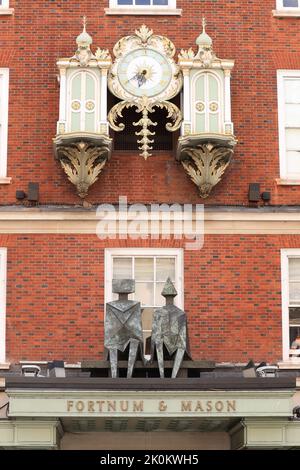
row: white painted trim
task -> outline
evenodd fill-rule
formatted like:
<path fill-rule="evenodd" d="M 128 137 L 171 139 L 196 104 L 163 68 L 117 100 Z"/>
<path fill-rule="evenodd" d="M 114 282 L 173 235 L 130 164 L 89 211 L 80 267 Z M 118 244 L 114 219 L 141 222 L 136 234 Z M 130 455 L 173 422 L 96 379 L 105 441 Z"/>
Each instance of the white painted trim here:
<path fill-rule="evenodd" d="M 138 8 L 136 7 L 124 8 L 120 6 L 116 8 L 105 8 L 105 15 L 134 15 L 139 16 L 137 15 L 148 16 L 148 15 L 155 16 L 162 16 L 166 15 L 173 16 L 182 16 L 182 9 L 174 9 L 166 7 L 167 8 L 157 7 L 151 7 L 154 9 L 144 8 Z"/>
<path fill-rule="evenodd" d="M 300 179 L 284 179 L 279 178 L 275 179 L 275 181 L 278 186 L 296 186 L 300 185 Z"/>
<path fill-rule="evenodd" d="M 1 3 L 0 8 L 4 8 L 8 9 L 9 7 L 9 0 L 2 0 Z"/>
<path fill-rule="evenodd" d="M 283 0 L 276 0 L 276 9 L 275 11 L 279 13 L 285 12 L 287 15 L 296 11 L 298 11 L 298 15 L 300 11 L 300 0 L 298 0 L 298 7 L 285 7 L 283 3 Z"/>
<path fill-rule="evenodd" d="M 224 116 L 225 126 L 229 124 L 231 125 L 231 75 L 230 70 L 226 70 L 225 72 L 224 83 Z"/>
<path fill-rule="evenodd" d="M 278 120 L 279 142 L 279 150 L 280 172 L 280 180 L 287 180 L 300 179 L 300 174 L 296 173 L 292 174 L 288 174 L 287 169 L 286 149 L 285 124 L 285 102 L 284 83 L 285 79 L 291 77 L 300 78 L 300 70 L 281 70 L 277 70 L 277 79 L 278 101 Z"/>
<path fill-rule="evenodd" d="M 14 13 L 14 9 L 12 8 L 7 8 L 9 9 L 0 6 L 0 16 L 3 15 L 3 16 L 6 15 L 6 16 L 13 15 Z"/>
<path fill-rule="evenodd" d="M 184 309 L 184 277 L 183 254 L 183 249 L 171 248 L 111 248 L 105 249 L 105 292 L 104 297 L 105 305 L 112 300 L 112 258 L 117 256 L 132 257 L 138 256 L 145 257 L 175 257 L 175 265 L 176 287 L 178 294 L 175 299 L 175 303 L 179 308 Z"/>
<path fill-rule="evenodd" d="M 37 208 L 20 208 L 13 209 L 5 208 L 0 208 L 0 234 L 91 234 L 96 235 L 99 221 L 95 211 L 78 210 L 74 209 L 61 210 L 54 208 L 46 210 L 41 207 Z M 204 212 L 204 234 L 244 234 L 255 235 L 259 234 L 270 235 L 277 235 L 300 234 L 300 210 L 294 210 L 289 212 L 283 211 L 276 211 L 272 208 L 268 211 L 254 209 L 250 210 L 217 210 L 206 208 Z M 161 213 L 151 213 L 151 220 L 157 223 L 158 233 L 162 232 L 163 226 L 161 220 Z M 115 213 L 108 213 L 106 219 L 108 226 L 111 222 L 115 223 Z M 170 222 L 171 233 L 174 233 L 174 218 L 171 213 Z M 129 215 L 128 221 L 129 225 L 133 219 Z M 196 219 L 193 214 L 192 219 L 194 224 Z M 119 221 L 116 228 L 119 229 Z"/>
<path fill-rule="evenodd" d="M 272 12 L 274 17 L 300 17 L 300 10 L 295 8 L 294 10 L 273 10 Z"/>
<path fill-rule="evenodd" d="M 4 179 L 7 175 L 7 164 L 8 142 L 8 117 L 9 95 L 9 68 L 0 68 L 0 78 L 1 80 L 0 93 L 2 93 L 1 101 L 3 109 L 0 110 L 0 143 L 2 140 L 3 146 L 0 152 L 0 177 Z"/>
<path fill-rule="evenodd" d="M 4 364 L 6 361 L 6 295 L 7 273 L 7 248 L 0 248 L 0 364 Z"/>
<path fill-rule="evenodd" d="M 288 362 L 295 363 L 294 359 L 289 357 L 290 346 L 289 345 L 290 340 L 289 335 L 289 263 L 289 258 L 300 258 L 300 248 L 298 249 L 281 249 L 281 274 L 282 296 L 282 332 L 283 354 L 283 362 L 286 363 Z"/>
<path fill-rule="evenodd" d="M 120 5 L 117 0 L 109 0 L 109 8 L 105 8 L 105 13 L 108 15 L 181 15 L 182 10 L 176 8 L 176 0 L 168 0 L 168 5 L 153 5 L 153 0 L 151 0 L 151 5 L 138 5 L 134 4 L 130 5 Z M 135 0 L 132 1 L 135 3 Z"/>

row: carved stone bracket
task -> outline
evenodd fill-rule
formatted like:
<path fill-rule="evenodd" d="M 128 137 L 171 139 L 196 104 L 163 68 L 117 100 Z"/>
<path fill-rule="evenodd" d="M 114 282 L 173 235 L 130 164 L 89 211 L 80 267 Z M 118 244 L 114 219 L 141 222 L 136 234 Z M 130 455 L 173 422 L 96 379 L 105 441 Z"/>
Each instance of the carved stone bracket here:
<path fill-rule="evenodd" d="M 234 148 L 236 141 L 231 137 L 220 136 L 220 138 L 216 138 L 202 135 L 201 137 L 194 136 L 190 138 L 179 139 L 178 153 L 177 157 L 181 162 L 186 172 L 199 189 L 199 194 L 201 198 L 206 198 L 210 195 L 211 191 L 221 180 L 225 171 L 229 165 L 234 152 Z"/>
<path fill-rule="evenodd" d="M 85 198 L 88 194 L 89 188 L 97 181 L 102 170 L 110 156 L 111 152 L 111 139 L 104 135 L 95 137 L 92 135 L 81 135 L 60 135 L 54 139 L 54 151 L 56 159 L 58 159 L 70 182 L 76 186 L 78 197 Z"/>

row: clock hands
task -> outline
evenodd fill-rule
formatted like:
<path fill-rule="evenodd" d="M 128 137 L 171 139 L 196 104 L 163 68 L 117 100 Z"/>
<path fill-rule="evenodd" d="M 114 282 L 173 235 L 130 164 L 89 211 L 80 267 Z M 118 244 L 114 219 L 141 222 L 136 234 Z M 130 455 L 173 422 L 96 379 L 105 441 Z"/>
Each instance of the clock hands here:
<path fill-rule="evenodd" d="M 137 80 L 138 83 L 138 87 L 140 87 L 145 84 L 147 80 L 146 75 L 147 75 L 147 71 L 148 70 L 144 69 L 142 71 L 137 73 L 130 79 L 127 82 L 134 80 Z"/>

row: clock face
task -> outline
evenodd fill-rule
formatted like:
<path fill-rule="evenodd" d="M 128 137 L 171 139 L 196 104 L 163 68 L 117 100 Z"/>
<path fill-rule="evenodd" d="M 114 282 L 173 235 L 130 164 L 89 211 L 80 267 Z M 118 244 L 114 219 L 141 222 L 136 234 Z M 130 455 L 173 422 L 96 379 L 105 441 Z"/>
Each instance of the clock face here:
<path fill-rule="evenodd" d="M 119 78 L 120 83 L 127 92 L 133 95 L 140 97 L 144 96 L 151 97 L 155 96 L 163 92 L 168 86 L 172 78 L 172 70 L 167 59 L 163 55 L 156 51 L 151 49 L 138 49 L 125 55 L 119 64 L 117 73 Z"/>

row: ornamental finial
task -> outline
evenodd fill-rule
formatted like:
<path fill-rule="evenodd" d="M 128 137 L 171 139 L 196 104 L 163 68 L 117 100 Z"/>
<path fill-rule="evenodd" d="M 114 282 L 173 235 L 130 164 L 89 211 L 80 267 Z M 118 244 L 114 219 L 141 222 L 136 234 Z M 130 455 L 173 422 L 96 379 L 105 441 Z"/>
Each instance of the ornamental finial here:
<path fill-rule="evenodd" d="M 207 22 L 205 17 L 203 17 L 202 20 L 203 33 L 207 32 L 206 31 Z"/>
<path fill-rule="evenodd" d="M 83 24 L 83 32 L 86 32 L 87 20 L 87 16 L 84 15 L 83 18 L 82 22 Z"/>

